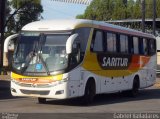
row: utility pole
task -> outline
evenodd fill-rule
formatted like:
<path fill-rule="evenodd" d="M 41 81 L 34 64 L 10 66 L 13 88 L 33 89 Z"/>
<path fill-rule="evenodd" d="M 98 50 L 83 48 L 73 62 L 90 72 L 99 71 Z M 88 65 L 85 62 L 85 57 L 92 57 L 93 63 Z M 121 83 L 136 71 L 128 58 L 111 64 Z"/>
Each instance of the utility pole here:
<path fill-rule="evenodd" d="M 153 35 L 156 35 L 156 0 L 153 0 Z"/>
<path fill-rule="evenodd" d="M 4 34 L 5 30 L 4 26 L 5 22 L 5 14 L 6 4 L 6 0 L 0 0 L 0 68 L 4 67 L 3 66 L 3 54 L 4 40 Z"/>
<path fill-rule="evenodd" d="M 145 0 L 141 0 L 142 8 L 142 32 L 145 32 Z"/>

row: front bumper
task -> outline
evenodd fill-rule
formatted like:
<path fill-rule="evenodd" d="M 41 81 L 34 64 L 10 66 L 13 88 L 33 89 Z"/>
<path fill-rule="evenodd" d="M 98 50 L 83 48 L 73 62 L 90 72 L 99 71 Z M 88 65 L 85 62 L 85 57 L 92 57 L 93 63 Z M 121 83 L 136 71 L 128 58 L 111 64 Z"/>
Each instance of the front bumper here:
<path fill-rule="evenodd" d="M 64 83 L 58 84 L 56 81 L 55 83 L 55 85 L 48 87 L 36 87 L 35 85 L 31 86 L 31 85 L 27 87 L 28 86 L 22 86 L 13 81 L 11 81 L 11 94 L 14 96 L 32 97 L 39 97 L 48 98 L 63 99 L 69 98 L 68 92 L 67 88 L 68 90 L 68 83 L 66 82 L 62 82 Z M 57 83 L 57 86 L 56 84 Z"/>

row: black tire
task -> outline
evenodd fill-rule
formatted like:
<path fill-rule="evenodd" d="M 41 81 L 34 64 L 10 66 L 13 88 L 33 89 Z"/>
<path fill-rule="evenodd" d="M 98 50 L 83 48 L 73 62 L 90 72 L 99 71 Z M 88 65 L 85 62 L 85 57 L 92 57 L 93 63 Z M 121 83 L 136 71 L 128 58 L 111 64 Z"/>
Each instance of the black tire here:
<path fill-rule="evenodd" d="M 46 102 L 46 98 L 38 98 L 38 103 L 41 104 L 45 104 Z"/>
<path fill-rule="evenodd" d="M 132 91 L 131 89 L 128 93 L 130 97 L 137 97 L 139 93 L 139 81 L 136 77 L 133 82 Z"/>
<path fill-rule="evenodd" d="M 83 97 L 83 104 L 88 105 L 92 103 L 94 99 L 95 95 L 95 87 L 96 89 L 95 84 L 93 80 L 89 80 L 86 85 L 85 89 L 85 93 Z"/>

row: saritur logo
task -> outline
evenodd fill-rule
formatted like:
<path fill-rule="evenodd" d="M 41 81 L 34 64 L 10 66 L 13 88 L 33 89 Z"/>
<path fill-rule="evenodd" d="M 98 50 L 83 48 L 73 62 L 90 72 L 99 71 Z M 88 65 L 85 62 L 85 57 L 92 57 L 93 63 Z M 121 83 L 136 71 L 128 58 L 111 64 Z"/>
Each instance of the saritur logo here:
<path fill-rule="evenodd" d="M 119 58 L 111 57 L 113 58 L 107 57 L 109 58 L 105 57 L 104 56 L 102 66 L 105 67 L 109 66 L 109 67 L 113 66 L 117 67 L 121 66 L 122 67 L 127 67 L 128 63 L 128 58 Z"/>
<path fill-rule="evenodd" d="M 29 81 L 34 82 L 38 80 L 37 78 L 22 78 L 19 80 L 26 82 L 24 81 L 28 82 Z"/>
<path fill-rule="evenodd" d="M 124 70 L 128 68 L 130 63 L 131 63 L 131 56 L 129 55 L 125 55 L 121 56 L 123 55 L 113 54 L 98 54 L 97 57 L 98 62 L 102 69 L 109 70 L 113 70 L 111 69 L 116 70 L 121 70 L 125 69 Z"/>

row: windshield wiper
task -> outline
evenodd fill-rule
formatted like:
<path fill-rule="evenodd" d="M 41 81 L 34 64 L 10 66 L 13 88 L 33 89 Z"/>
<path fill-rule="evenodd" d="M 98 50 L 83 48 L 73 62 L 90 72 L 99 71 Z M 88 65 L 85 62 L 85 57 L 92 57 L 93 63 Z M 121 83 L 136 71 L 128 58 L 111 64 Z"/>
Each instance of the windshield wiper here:
<path fill-rule="evenodd" d="M 22 68 L 21 73 L 24 73 L 28 67 L 29 65 L 29 64 L 33 58 L 35 55 L 36 57 L 36 53 L 35 52 L 31 52 L 31 54 L 30 52 L 26 58 L 25 64 Z"/>
<path fill-rule="evenodd" d="M 40 59 L 41 59 L 43 65 L 48 75 L 50 75 L 50 72 L 43 58 L 41 54 L 38 54 Z"/>
<path fill-rule="evenodd" d="M 47 74 L 50 75 L 50 73 L 49 69 L 46 64 L 41 54 L 42 53 L 38 53 L 39 57 L 40 58 L 45 69 Z M 41 50 L 42 52 L 42 46 L 45 39 L 45 35 L 44 34 L 40 34 L 40 35 L 39 48 L 38 46 L 40 52 Z"/>

